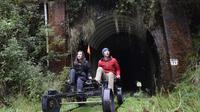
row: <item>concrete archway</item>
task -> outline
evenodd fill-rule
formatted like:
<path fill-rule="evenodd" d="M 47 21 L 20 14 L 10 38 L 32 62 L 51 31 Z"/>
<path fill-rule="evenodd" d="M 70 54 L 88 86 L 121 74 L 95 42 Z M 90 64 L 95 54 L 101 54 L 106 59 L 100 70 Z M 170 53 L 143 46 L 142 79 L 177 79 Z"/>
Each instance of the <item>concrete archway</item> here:
<path fill-rule="evenodd" d="M 138 81 L 142 82 L 143 86 L 143 90 L 146 90 L 147 92 L 154 93 L 155 91 L 156 80 L 155 79 L 159 78 L 160 72 L 160 66 L 159 55 L 157 51 L 157 47 L 153 37 L 152 36 L 147 30 L 144 30 L 142 24 L 138 23 L 138 22 L 137 18 L 132 18 L 125 16 L 120 16 L 111 15 L 103 17 L 102 17 L 96 21 L 95 26 L 95 31 L 92 36 L 91 36 L 89 41 L 89 45 L 94 49 L 91 58 L 92 60 L 93 72 L 95 72 L 97 65 L 98 60 L 101 58 L 101 50 L 103 47 L 107 47 L 111 50 L 111 54 L 112 56 L 117 58 L 121 67 L 122 75 L 122 81 L 123 87 L 125 90 L 129 90 L 133 91 L 137 90 L 136 83 Z"/>

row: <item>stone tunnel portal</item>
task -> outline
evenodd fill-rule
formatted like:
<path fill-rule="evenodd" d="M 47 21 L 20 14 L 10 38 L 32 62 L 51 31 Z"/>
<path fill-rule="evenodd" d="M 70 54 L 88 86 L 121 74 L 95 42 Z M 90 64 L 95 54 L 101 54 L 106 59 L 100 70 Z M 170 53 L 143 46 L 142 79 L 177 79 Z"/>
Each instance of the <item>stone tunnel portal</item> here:
<path fill-rule="evenodd" d="M 154 39 L 148 31 L 143 28 L 141 24 L 139 24 L 138 19 L 125 16 L 114 16 L 110 15 L 112 16 L 107 16 L 103 17 L 96 21 L 95 25 L 96 29 L 92 36 L 90 37 L 89 44 L 92 48 L 91 61 L 93 72 L 95 75 L 98 61 L 102 56 L 101 52 L 102 48 L 107 47 L 109 48 L 113 57 L 117 58 L 121 68 L 121 76 L 123 89 L 127 91 L 135 91 L 139 88 L 136 87 L 137 80 L 142 83 L 142 89 L 150 93 L 154 93 L 156 85 L 157 79 L 159 79 L 160 73 L 160 63 L 156 45 L 155 44 Z M 85 51 L 87 51 L 87 47 L 85 47 Z"/>
<path fill-rule="evenodd" d="M 130 91 L 134 92 L 138 89 L 136 85 L 137 81 L 140 81 L 142 84 L 142 89 L 151 94 L 155 92 L 156 78 L 159 74 L 159 68 L 158 55 L 156 51 L 156 47 L 153 38 L 149 35 L 147 33 L 147 37 L 146 40 L 141 39 L 133 35 L 126 33 L 121 32 L 121 33 L 116 34 L 118 33 L 112 35 L 103 41 L 102 42 L 92 55 L 92 65 L 94 72 L 93 70 L 94 74 L 97 67 L 98 60 L 102 57 L 101 50 L 103 47 L 107 47 L 111 50 L 111 55 L 117 59 L 121 68 L 121 76 L 123 89 L 126 91 Z"/>

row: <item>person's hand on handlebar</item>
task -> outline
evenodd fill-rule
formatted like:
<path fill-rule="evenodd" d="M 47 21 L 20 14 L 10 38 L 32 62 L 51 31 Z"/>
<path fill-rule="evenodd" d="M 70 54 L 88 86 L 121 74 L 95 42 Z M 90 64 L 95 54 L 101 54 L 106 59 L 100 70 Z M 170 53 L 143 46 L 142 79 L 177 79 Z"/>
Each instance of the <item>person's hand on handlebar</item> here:
<path fill-rule="evenodd" d="M 115 83 L 119 83 L 120 81 L 120 77 L 121 79 L 120 75 L 116 75 L 114 81 Z"/>
<path fill-rule="evenodd" d="M 91 73 L 88 73 L 88 79 L 91 80 L 92 80 L 92 77 Z"/>
<path fill-rule="evenodd" d="M 90 80 L 92 80 L 92 77 L 90 76 L 87 78 Z"/>
<path fill-rule="evenodd" d="M 119 79 L 120 79 L 120 75 L 116 75 L 116 78 Z"/>

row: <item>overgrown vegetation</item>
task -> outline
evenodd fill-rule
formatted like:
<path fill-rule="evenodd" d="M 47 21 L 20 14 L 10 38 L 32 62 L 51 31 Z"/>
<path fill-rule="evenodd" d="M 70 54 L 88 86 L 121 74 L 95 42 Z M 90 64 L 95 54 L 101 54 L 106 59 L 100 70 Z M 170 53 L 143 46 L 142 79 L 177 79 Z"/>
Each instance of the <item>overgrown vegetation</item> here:
<path fill-rule="evenodd" d="M 199 96 L 200 92 L 200 66 L 199 66 L 195 69 L 188 69 L 188 70 L 184 75 L 183 79 L 182 80 L 171 93 L 162 93 L 162 91 L 157 93 L 157 95 L 150 97 L 141 92 L 136 96 L 130 96 L 129 94 L 125 96 L 125 100 L 123 104 L 120 106 L 115 105 L 118 107 L 117 112 L 197 112 L 200 110 L 200 106 L 199 102 L 200 102 Z M 25 98 L 18 96 L 19 98 L 15 101 L 13 102 L 11 107 L 7 108 L 5 107 L 0 109 L 0 112 L 8 111 L 9 112 L 16 111 L 20 111 L 24 112 L 28 109 L 29 109 L 34 112 L 38 111 L 42 108 L 41 107 L 39 102 L 31 102 Z M 99 112 L 103 111 L 101 105 L 97 104 L 96 105 L 89 104 L 79 108 L 77 108 L 77 105 L 73 105 L 70 105 L 62 106 L 62 112 L 72 109 L 72 112 L 77 112 L 81 111 L 86 112 L 92 112 L 94 111 Z M 91 105 L 92 105 L 93 108 L 91 108 Z"/>
<path fill-rule="evenodd" d="M 155 95 L 155 96 L 147 98 L 143 96 L 146 94 L 139 94 L 139 96 L 135 97 L 127 97 L 127 98 L 124 104 L 117 110 L 120 112 L 197 112 L 200 110 L 200 106 L 199 102 L 200 102 L 199 96 L 200 92 L 200 66 L 199 62 L 200 58 L 199 54 L 200 46 L 199 48 L 200 44 L 199 32 L 200 30 L 198 25 L 194 26 L 193 27 L 192 32 L 193 48 L 193 52 L 189 58 L 190 59 L 190 63 L 187 70 L 184 74 L 180 82 L 174 89 L 174 90 L 168 93 L 160 91 Z"/>
<path fill-rule="evenodd" d="M 72 1 L 67 1 L 66 4 L 68 7 L 67 6 L 67 11 L 70 12 L 68 17 L 69 19 L 69 23 L 70 25 L 74 25 L 74 22 L 77 21 L 78 17 L 82 16 L 79 14 L 84 12 L 82 11 L 85 11 L 86 7 L 86 1 L 84 0 L 74 0 Z"/>
<path fill-rule="evenodd" d="M 184 78 L 182 79 L 181 83 L 177 85 L 175 89 L 171 92 L 167 94 L 165 93 L 159 92 L 157 95 L 150 98 L 136 97 L 131 97 L 127 98 L 125 102 L 118 110 L 120 112 L 149 112 L 147 111 L 154 112 L 196 112 L 200 110 L 200 105 L 198 102 L 200 101 L 199 97 L 200 91 L 200 77 L 200 67 L 199 67 L 194 70 L 189 70 L 184 74 Z"/>
<path fill-rule="evenodd" d="M 192 53 L 188 56 L 190 60 L 189 66 L 191 67 L 189 68 L 193 68 L 200 64 L 200 25 L 191 25 L 191 29 L 192 33 L 191 31 L 192 38 L 193 48 Z"/>
<path fill-rule="evenodd" d="M 13 104 L 9 104 L 11 105 L 6 107 L 7 106 L 5 106 L 1 108 L 0 107 L 0 112 L 28 112 L 26 111 L 35 112 L 39 112 L 41 110 L 41 106 L 38 102 L 34 102 L 29 100 L 23 96 L 19 95 L 17 97 L 19 98 L 12 98 L 10 99 L 12 103 Z"/>
<path fill-rule="evenodd" d="M 38 4 L 26 4 L 25 0 L 0 0 L 0 107 L 2 112 L 9 111 L 7 112 L 19 111 L 26 112 L 27 110 L 36 111 L 41 111 L 40 102 L 39 103 L 41 96 L 45 90 L 52 89 L 62 90 L 62 88 L 68 71 L 66 67 L 58 76 L 50 72 L 46 68 L 46 60 L 51 58 L 55 59 L 54 54 L 50 52 L 48 56 L 46 52 L 45 28 L 42 15 L 40 12 L 40 8 Z M 197 62 L 200 60 L 200 27 L 195 27 L 195 28 L 192 34 L 194 46 L 193 45 L 194 51 L 190 57 L 191 61 L 189 69 L 185 74 L 182 80 L 171 93 L 165 94 L 159 91 L 157 95 L 150 98 L 134 97 L 128 96 L 125 100 L 124 104 L 118 108 L 118 112 L 129 112 L 153 111 L 157 112 L 170 111 L 181 111 L 192 112 L 200 110 L 199 98 L 200 90 L 200 68 Z M 118 0 L 113 9 L 119 14 L 128 15 L 132 16 L 137 13 L 135 9 L 140 8 L 144 15 L 144 22 L 147 28 L 155 24 L 155 20 L 159 20 L 160 15 L 159 5 L 157 0 L 140 0 L 143 2 L 139 2 L 136 0 Z M 80 16 L 81 11 L 86 11 L 86 0 L 70 0 L 68 10 L 70 12 L 69 19 L 70 28 L 72 27 Z M 86 22 L 82 33 L 87 37 L 90 35 L 95 26 L 91 17 L 88 22 Z M 60 43 L 62 45 L 65 41 L 57 39 L 52 43 L 51 47 L 53 47 Z M 101 106 L 97 105 L 92 111 L 101 111 Z M 78 35 L 76 40 L 80 40 L 79 36 L 82 36 L 78 30 L 73 31 Z M 85 110 L 83 106 L 80 111 L 84 110 L 88 112 L 91 108 L 86 105 Z M 137 7 L 139 3 L 142 7 Z M 63 110 L 67 109 L 65 106 Z"/>
<path fill-rule="evenodd" d="M 69 31 L 71 35 L 69 47 L 68 47 L 71 51 L 69 52 L 73 52 L 77 50 L 79 45 L 83 42 L 87 44 L 89 39 L 95 30 L 95 21 L 100 18 L 111 14 L 116 15 L 121 15 L 131 17 L 138 17 L 142 20 L 141 23 L 144 23 L 144 26 L 149 29 L 153 29 L 156 25 L 161 24 L 162 24 L 161 9 L 158 0 L 95 0 L 97 1 L 89 0 L 76 0 L 72 1 L 66 1 L 66 6 L 67 6 L 66 10 L 68 13 L 67 19 L 69 23 Z"/>
<path fill-rule="evenodd" d="M 65 77 L 59 78 L 64 75 L 58 77 L 54 74 L 50 72 L 46 69 L 46 57 L 50 57 L 46 53 L 46 42 L 45 38 L 43 17 L 40 12 L 39 8 L 39 4 L 26 4 L 26 2 L 18 0 L 15 1 L 11 0 L 1 0 L 0 3 L 0 107 L 2 104 L 7 105 L 12 105 L 12 103 L 18 96 L 23 97 L 31 101 L 36 101 L 40 100 L 41 96 L 45 90 L 47 90 L 50 88 L 59 89 L 60 85 L 62 84 Z"/>

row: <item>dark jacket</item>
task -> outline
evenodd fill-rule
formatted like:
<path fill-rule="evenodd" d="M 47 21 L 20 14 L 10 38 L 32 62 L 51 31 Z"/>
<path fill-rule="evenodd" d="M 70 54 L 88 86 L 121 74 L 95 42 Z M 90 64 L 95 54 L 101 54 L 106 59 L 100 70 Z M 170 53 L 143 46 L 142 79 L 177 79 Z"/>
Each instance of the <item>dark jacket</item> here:
<path fill-rule="evenodd" d="M 90 66 L 88 61 L 85 59 L 84 58 L 82 62 L 78 62 L 78 60 L 76 59 L 73 64 L 73 69 L 75 69 L 77 75 L 78 73 L 79 75 L 83 72 L 88 76 L 90 76 L 91 72 Z"/>

